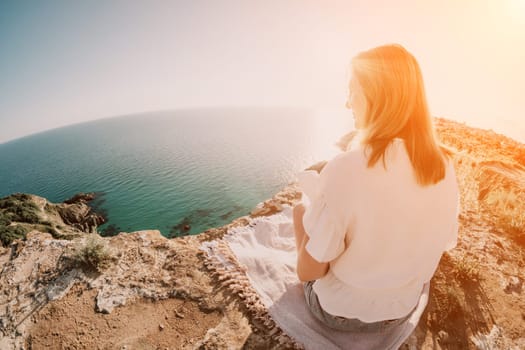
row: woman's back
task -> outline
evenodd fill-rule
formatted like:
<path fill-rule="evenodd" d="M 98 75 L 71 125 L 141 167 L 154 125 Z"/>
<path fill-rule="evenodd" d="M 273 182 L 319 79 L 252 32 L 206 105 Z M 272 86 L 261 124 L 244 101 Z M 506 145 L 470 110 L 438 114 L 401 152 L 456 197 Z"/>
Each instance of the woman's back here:
<path fill-rule="evenodd" d="M 306 213 L 303 221 L 310 238 L 306 248 L 318 261 L 331 261 L 328 274 L 313 284 L 321 305 L 328 313 L 349 318 L 358 318 L 366 322 L 403 317 L 416 305 L 423 285 L 432 277 L 443 251 L 455 246 L 457 231 L 457 207 L 449 205 L 457 200 L 457 185 L 452 161 L 447 165 L 445 178 L 435 185 L 425 186 L 418 184 L 403 139 L 395 138 L 388 147 L 383 160 L 369 168 L 367 155 L 362 147 L 345 152 L 327 163 L 320 175 L 309 172 L 309 176 L 317 177 L 317 190 L 302 189 L 314 205 Z"/>

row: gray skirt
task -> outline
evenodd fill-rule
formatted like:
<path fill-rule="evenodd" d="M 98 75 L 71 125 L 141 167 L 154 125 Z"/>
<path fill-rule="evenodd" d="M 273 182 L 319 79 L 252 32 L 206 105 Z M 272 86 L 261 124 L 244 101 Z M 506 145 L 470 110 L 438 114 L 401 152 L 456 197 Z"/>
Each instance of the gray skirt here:
<path fill-rule="evenodd" d="M 370 323 L 364 322 L 356 318 L 351 319 L 332 315 L 323 310 L 319 303 L 318 297 L 313 289 L 313 283 L 316 281 L 309 281 L 304 284 L 304 291 L 306 302 L 311 313 L 323 324 L 330 328 L 341 331 L 371 333 L 385 331 L 400 324 L 409 319 L 412 313 L 415 309 L 411 311 L 408 315 L 402 318 L 391 320 L 379 321 Z"/>

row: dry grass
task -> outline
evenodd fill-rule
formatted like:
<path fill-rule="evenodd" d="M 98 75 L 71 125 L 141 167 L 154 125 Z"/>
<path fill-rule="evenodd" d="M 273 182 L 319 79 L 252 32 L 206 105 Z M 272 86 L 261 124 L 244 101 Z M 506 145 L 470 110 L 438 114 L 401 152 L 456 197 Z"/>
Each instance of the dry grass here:
<path fill-rule="evenodd" d="M 113 260 L 113 257 L 106 244 L 103 238 L 95 234 L 90 234 L 86 240 L 78 243 L 75 247 L 71 258 L 76 265 L 88 270 L 100 272 L 108 268 Z"/>
<path fill-rule="evenodd" d="M 524 195 L 522 192 L 518 192 L 501 188 L 497 188 L 490 191 L 484 200 L 486 207 L 491 209 L 495 217 L 495 225 L 517 243 L 522 246 L 525 246 L 525 203 L 523 199 Z"/>
<path fill-rule="evenodd" d="M 480 267 L 479 262 L 468 256 L 464 256 L 454 263 L 452 271 L 453 276 L 459 281 L 464 282 L 478 282 L 480 279 Z"/>
<path fill-rule="evenodd" d="M 525 231 L 525 212 L 522 211 L 515 208 L 505 208 L 500 212 L 499 219 L 499 224 L 501 228 L 505 231 L 510 234 L 523 234 Z"/>

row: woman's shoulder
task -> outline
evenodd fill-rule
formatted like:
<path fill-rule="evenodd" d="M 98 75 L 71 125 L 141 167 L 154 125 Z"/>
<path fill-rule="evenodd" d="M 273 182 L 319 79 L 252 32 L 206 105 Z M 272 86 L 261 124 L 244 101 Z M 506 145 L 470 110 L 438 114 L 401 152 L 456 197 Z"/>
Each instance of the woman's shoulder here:
<path fill-rule="evenodd" d="M 357 168 L 361 166 L 366 165 L 366 157 L 363 148 L 354 148 L 341 153 L 340 153 L 327 162 L 322 171 L 326 171 L 328 172 L 335 171 L 347 168 Z"/>

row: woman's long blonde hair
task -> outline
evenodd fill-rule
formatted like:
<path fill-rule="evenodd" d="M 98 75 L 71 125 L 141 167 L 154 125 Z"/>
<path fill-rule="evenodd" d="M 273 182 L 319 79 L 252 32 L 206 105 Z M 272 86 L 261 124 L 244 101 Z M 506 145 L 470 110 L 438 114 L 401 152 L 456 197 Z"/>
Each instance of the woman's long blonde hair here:
<path fill-rule="evenodd" d="M 437 183 L 444 178 L 446 169 L 445 159 L 451 152 L 439 145 L 433 126 L 427 104 L 421 71 L 415 57 L 400 45 L 392 44 L 377 47 L 360 53 L 351 60 L 352 73 L 362 88 L 367 101 L 367 107 L 364 119 L 364 126 L 360 133 L 362 143 L 369 152 L 368 161 L 368 167 L 374 166 L 380 158 L 384 163 L 385 151 L 394 138 L 400 138 L 404 139 L 407 151 L 413 167 L 417 182 L 423 186 Z"/>

